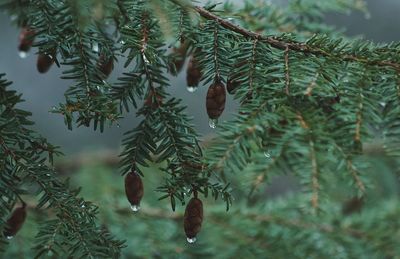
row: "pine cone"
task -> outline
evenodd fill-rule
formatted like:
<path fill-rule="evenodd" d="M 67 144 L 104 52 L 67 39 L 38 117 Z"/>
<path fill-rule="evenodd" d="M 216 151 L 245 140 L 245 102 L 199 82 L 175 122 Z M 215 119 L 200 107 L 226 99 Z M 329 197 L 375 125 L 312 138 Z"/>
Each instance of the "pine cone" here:
<path fill-rule="evenodd" d="M 181 41 L 181 45 L 178 48 L 174 47 L 171 54 L 171 58 L 170 71 L 173 75 L 177 75 L 182 69 L 186 59 L 186 56 L 189 44 L 184 41 Z"/>
<path fill-rule="evenodd" d="M 217 81 L 211 85 L 208 90 L 206 100 L 206 107 L 208 115 L 210 119 L 215 119 L 219 118 L 223 111 L 224 111 L 226 99 L 226 93 L 224 84 L 220 81 Z"/>
<path fill-rule="evenodd" d="M 197 198 L 192 198 L 189 202 L 186 208 L 184 216 L 184 229 L 187 237 L 192 239 L 196 237 L 196 235 L 200 232 L 203 219 L 203 206 L 201 200 Z"/>
<path fill-rule="evenodd" d="M 19 51 L 26 52 L 28 52 L 33 44 L 35 33 L 33 30 L 28 27 L 23 27 L 20 33 L 19 38 L 19 45 L 18 47 Z"/>
<path fill-rule="evenodd" d="M 26 218 L 27 214 L 26 208 L 26 204 L 24 204 L 20 207 L 15 209 L 12 214 L 10 218 L 6 221 L 6 226 L 3 232 L 4 236 L 8 238 L 11 238 L 16 235 L 16 234 L 21 228 Z"/>
<path fill-rule="evenodd" d="M 52 55 L 43 53 L 39 53 L 38 55 L 37 64 L 37 69 L 39 73 L 46 73 L 50 68 L 54 62 L 54 59 L 55 53 Z"/>
<path fill-rule="evenodd" d="M 187 85 L 190 87 L 197 87 L 199 84 L 201 80 L 202 74 L 199 64 L 194 55 L 192 55 L 189 61 L 189 63 L 187 69 L 187 78 L 186 76 L 187 81 Z"/>
<path fill-rule="evenodd" d="M 361 196 L 361 198 L 357 197 L 354 197 L 344 203 L 342 207 L 342 214 L 345 215 L 349 215 L 355 213 L 360 213 L 364 204 L 364 200 Z"/>
<path fill-rule="evenodd" d="M 126 196 L 128 200 L 132 206 L 139 206 L 144 193 L 143 183 L 140 176 L 139 176 L 137 172 L 133 171 L 132 171 L 126 175 L 125 180 L 125 188 Z"/>
<path fill-rule="evenodd" d="M 98 65 L 99 69 L 103 74 L 105 77 L 106 78 L 110 75 L 113 70 L 114 66 L 114 61 L 112 57 L 108 57 L 108 59 L 105 55 L 101 54 L 99 59 L 98 61 Z"/>

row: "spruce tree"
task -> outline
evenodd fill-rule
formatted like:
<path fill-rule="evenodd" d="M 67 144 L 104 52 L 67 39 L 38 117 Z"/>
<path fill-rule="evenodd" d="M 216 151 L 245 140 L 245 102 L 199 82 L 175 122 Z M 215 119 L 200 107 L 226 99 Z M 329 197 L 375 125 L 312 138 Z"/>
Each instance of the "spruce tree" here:
<path fill-rule="evenodd" d="M 31 214 L 49 215 L 38 217 L 34 249 L 36 258 L 117 258 L 122 256 L 199 258 L 213 256 L 221 258 L 398 258 L 400 254 L 400 210 L 398 197 L 382 197 L 377 194 L 379 173 L 373 173 L 376 154 L 371 153 L 371 144 L 377 142 L 386 162 L 397 168 L 400 151 L 400 43 L 380 44 L 346 37 L 334 27 L 324 24 L 324 15 L 329 12 L 368 11 L 363 0 L 291 0 L 287 6 L 274 5 L 266 1 L 247 1 L 239 6 L 228 2 L 203 5 L 187 0 L 0 0 L 0 8 L 7 11 L 21 29 L 19 49 L 24 56 L 28 50 L 37 55 L 37 71 L 44 74 L 55 65 L 64 72 L 61 78 L 73 82 L 65 94 L 65 101 L 51 111 L 63 116 L 67 128 L 89 127 L 102 132 L 117 124 L 119 119 L 131 116 L 134 110 L 141 123 L 124 135 L 119 165 L 121 177 L 119 185 L 134 213 L 116 209 L 111 216 L 117 223 L 120 216 L 135 221 L 135 239 L 146 240 L 147 247 L 130 247 L 131 239 L 123 240 L 107 226 L 98 222 L 98 205 L 82 198 L 79 190 L 57 175 L 53 162 L 62 152 L 33 130 L 30 112 L 17 108 L 23 97 L 14 91 L 6 75 L 0 74 L 0 227 L 4 236 L 0 239 L 0 250 L 4 253 Z M 191 100 L 179 100 L 169 93 L 172 87 L 187 87 L 192 92 L 201 86 L 208 89 L 206 97 L 193 92 L 193 98 L 204 98 L 204 109 L 216 134 L 211 141 L 202 141 L 186 111 Z M 290 174 L 301 183 L 301 192 L 266 202 L 264 190 L 273 177 Z M 221 121 L 228 95 L 232 95 L 239 105 L 232 120 Z M 168 202 L 173 213 L 154 206 L 139 207 L 147 197 L 161 200 L 153 204 Z M 117 62 L 124 62 L 124 72 L 114 81 L 108 78 Z M 186 83 L 171 86 L 169 77 L 186 72 Z M 138 224 L 157 224 L 157 230 L 147 235 L 138 228 Z M 143 179 L 161 176 L 163 181 L 151 190 Z M 183 238 L 177 240 L 163 233 L 166 228 L 180 231 Z M 395 170 L 394 181 L 398 184 L 399 171 Z M 125 249 L 133 249 L 137 253 L 125 254 Z"/>

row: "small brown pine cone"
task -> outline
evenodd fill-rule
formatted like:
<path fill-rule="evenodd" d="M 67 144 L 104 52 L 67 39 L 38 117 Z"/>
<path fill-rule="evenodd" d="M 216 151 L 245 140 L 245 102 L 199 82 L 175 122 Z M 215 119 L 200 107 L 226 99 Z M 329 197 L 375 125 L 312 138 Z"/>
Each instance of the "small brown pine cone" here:
<path fill-rule="evenodd" d="M 208 90 L 206 100 L 206 105 L 207 113 L 210 119 L 215 119 L 219 118 L 223 111 L 224 111 L 226 99 L 226 93 L 224 84 L 220 81 L 217 81 L 211 85 Z"/>
<path fill-rule="evenodd" d="M 142 198 L 144 194 L 143 182 L 142 182 L 141 178 L 137 172 L 133 171 L 132 171 L 126 175 L 125 180 L 125 190 L 126 196 L 131 205 L 135 206 L 139 206 Z"/>
<path fill-rule="evenodd" d="M 187 205 L 186 208 L 184 216 L 184 229 L 187 237 L 192 239 L 196 237 L 196 235 L 200 232 L 203 219 L 203 205 L 200 199 L 196 198 L 192 198 Z"/>
<path fill-rule="evenodd" d="M 199 84 L 201 80 L 202 74 L 201 68 L 200 68 L 199 64 L 194 55 L 192 55 L 189 61 L 189 63 L 187 69 L 187 75 L 186 77 L 187 81 L 187 85 L 190 87 L 197 87 Z"/>
<path fill-rule="evenodd" d="M 344 215 L 348 215 L 361 212 L 362 208 L 364 204 L 364 200 L 361 196 L 361 198 L 357 197 L 354 197 L 344 203 L 342 207 L 342 214 Z"/>
<path fill-rule="evenodd" d="M 114 61 L 112 57 L 108 57 L 108 58 L 104 55 L 100 55 L 100 57 L 98 61 L 98 66 L 100 71 L 102 72 L 106 79 L 109 76 L 113 70 L 114 66 Z"/>
<path fill-rule="evenodd" d="M 180 46 L 177 48 L 175 47 L 172 49 L 171 58 L 170 70 L 173 75 L 175 75 L 179 73 L 182 69 L 186 59 L 186 56 L 189 44 L 184 41 L 182 41 Z"/>
<path fill-rule="evenodd" d="M 33 44 L 35 32 L 31 29 L 28 27 L 23 27 L 20 33 L 19 38 L 19 45 L 18 47 L 19 51 L 26 52 L 28 52 Z"/>
<path fill-rule="evenodd" d="M 52 55 L 50 54 L 39 53 L 38 55 L 37 62 L 37 69 L 39 73 L 46 73 L 50 68 L 54 62 L 54 58 L 55 54 Z"/>
<path fill-rule="evenodd" d="M 3 232 L 4 236 L 10 239 L 11 238 L 16 235 L 19 230 L 21 229 L 24 222 L 26 218 L 27 214 L 26 208 L 26 204 L 24 204 L 20 207 L 15 209 L 12 213 L 11 217 L 7 220 L 5 228 Z"/>

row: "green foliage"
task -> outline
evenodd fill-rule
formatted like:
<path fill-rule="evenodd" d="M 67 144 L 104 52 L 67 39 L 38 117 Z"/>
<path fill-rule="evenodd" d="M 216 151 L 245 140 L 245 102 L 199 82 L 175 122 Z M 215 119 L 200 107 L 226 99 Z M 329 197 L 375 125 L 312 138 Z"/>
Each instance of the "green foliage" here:
<path fill-rule="evenodd" d="M 114 239 L 110 234 L 97 226 L 95 219 L 98 207 L 93 204 L 85 201 L 78 196 L 79 190 L 70 189 L 68 182 L 63 182 L 59 180 L 52 166 L 53 155 L 59 154 L 59 150 L 29 128 L 33 124 L 28 118 L 31 113 L 14 107 L 23 100 L 13 91 L 6 89 L 11 83 L 3 79 L 4 73 L 0 77 L 0 108 L 1 114 L 0 139 L 1 151 L 0 155 L 1 167 L 1 190 L 2 194 L 1 205 L 1 229 L 4 228 L 5 220 L 18 200 L 23 201 L 21 195 L 38 195 L 37 209 L 46 209 L 52 211 L 55 215 L 49 219 L 41 220 L 38 234 L 35 239 L 35 248 L 38 258 L 43 254 L 53 253 L 58 254 L 65 254 L 76 257 L 116 257 L 119 253 L 123 243 Z"/>
<path fill-rule="evenodd" d="M 330 216 L 337 203 L 329 190 L 334 182 L 343 187 L 349 197 L 366 197 L 374 183 L 367 171 L 373 164 L 365 155 L 367 146 L 373 141 L 383 142 L 384 155 L 395 157 L 399 156 L 399 95 L 400 47 L 398 43 L 380 44 L 346 38 L 334 28 L 322 23 L 325 12 L 346 12 L 352 9 L 366 11 L 363 1 L 330 0 L 326 1 L 294 0 L 284 7 L 275 6 L 263 1 L 246 1 L 244 6 L 210 4 L 202 8 L 184 0 L 159 1 L 47 0 L 18 1 L 6 0 L 0 6 L 16 17 L 18 26 L 29 26 L 35 33 L 35 45 L 41 53 L 50 55 L 63 70 L 63 79 L 73 81 L 65 94 L 66 101 L 53 111 L 62 114 L 69 129 L 75 125 L 105 129 L 105 123 L 113 124 L 133 108 L 140 107 L 136 114 L 143 119 L 136 128 L 125 134 L 120 166 L 122 176 L 133 170 L 147 178 L 154 177 L 151 171 L 143 169 L 156 163 L 163 173 L 163 179 L 156 188 L 160 200 L 168 198 L 173 210 L 194 193 L 223 199 L 228 210 L 233 200 L 229 181 L 242 190 L 238 194 L 254 199 L 263 184 L 271 180 L 272 175 L 293 174 L 303 186 L 304 195 L 287 203 L 271 203 L 271 207 L 246 209 L 240 200 L 233 217 L 217 211 L 214 220 L 230 225 L 233 234 L 246 232 L 244 239 L 258 244 L 264 237 L 272 241 L 253 250 L 245 249 L 249 241 L 234 247 L 243 250 L 243 256 L 261 256 L 267 251 L 271 257 L 330 257 L 337 254 L 344 259 L 371 256 L 375 258 L 394 257 L 400 253 L 394 243 L 399 234 L 383 223 L 376 232 L 369 227 L 375 220 L 388 220 L 398 227 L 396 201 L 381 204 L 382 216 L 372 211 L 363 218 L 351 218 L 348 223 L 335 223 Z M 37 208 L 46 207 L 57 212 L 54 220 L 47 221 L 40 227 L 35 248 L 39 256 L 48 252 L 75 257 L 118 257 L 122 243 L 96 225 L 97 206 L 79 199 L 77 191 L 71 191 L 67 182 L 62 182 L 55 177 L 51 162 L 58 150 L 29 129 L 28 113 L 13 106 L 21 100 L 19 96 L 4 88 L 10 83 L 2 81 L 0 153 L 1 169 L 1 225 L 21 195 L 36 193 L 39 197 Z M 168 47 L 177 46 L 177 42 L 188 44 L 188 54 L 194 54 L 202 71 L 202 84 L 208 86 L 214 81 L 233 79 L 237 84 L 234 94 L 240 105 L 235 119 L 219 124 L 216 136 L 204 150 L 182 102 L 169 94 L 170 82 L 165 72 L 174 72 Z M 125 72 L 114 82 L 109 81 L 102 65 L 105 60 L 124 62 Z M 304 210 L 281 213 L 296 203 Z M 224 250 L 206 251 L 210 244 L 199 244 L 205 254 Z M 220 257 L 232 257 L 238 250 L 229 250 Z M 305 242 L 291 253 L 286 251 L 301 241 Z M 167 247 L 163 254 L 173 256 Z M 374 244 L 365 249 L 366 240 Z"/>

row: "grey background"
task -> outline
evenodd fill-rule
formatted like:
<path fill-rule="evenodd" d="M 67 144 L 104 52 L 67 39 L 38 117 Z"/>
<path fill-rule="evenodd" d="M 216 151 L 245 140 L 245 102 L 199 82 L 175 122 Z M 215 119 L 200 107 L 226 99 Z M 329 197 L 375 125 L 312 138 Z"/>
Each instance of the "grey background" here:
<path fill-rule="evenodd" d="M 6 73 L 8 79 L 14 82 L 12 88 L 22 93 L 26 101 L 19 106 L 29 110 L 33 113 L 33 119 L 36 123 L 35 128 L 51 142 L 56 145 L 60 145 L 65 153 L 71 153 L 104 149 L 119 149 L 123 133 L 136 126 L 137 122 L 134 111 L 126 115 L 125 119 L 120 121 L 121 127 L 114 126 L 106 128 L 104 133 L 95 132 L 90 128 L 76 128 L 70 132 L 65 126 L 61 115 L 49 113 L 52 107 L 64 101 L 64 92 L 72 82 L 60 79 L 61 71 L 55 64 L 47 74 L 39 74 L 36 70 L 36 58 L 33 49 L 28 57 L 24 59 L 19 58 L 17 49 L 19 29 L 11 25 L 10 17 L 0 12 L 0 73 Z M 346 15 L 331 14 L 326 18 L 328 23 L 347 28 L 347 35 L 363 35 L 367 39 L 377 42 L 400 41 L 400 32 L 398 28 L 400 21 L 400 0 L 369 0 L 368 4 L 371 16 L 368 20 L 363 14 L 357 13 Z M 206 135 L 212 133 L 208 126 L 208 120 L 205 108 L 206 87 L 202 87 L 194 93 L 186 92 L 185 73 L 181 73 L 177 78 L 171 78 L 171 87 L 170 92 L 178 98 L 182 98 L 187 105 L 189 114 L 194 117 L 194 123 L 201 134 Z M 229 105 L 221 120 L 229 119 L 233 110 L 234 102 L 229 95 L 228 100 Z M 123 71 L 120 65 L 115 68 L 110 78 L 110 82 L 116 79 Z"/>

